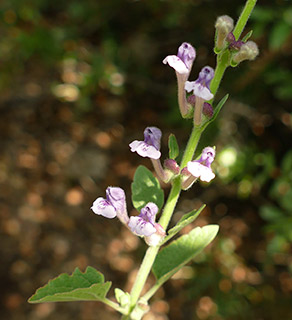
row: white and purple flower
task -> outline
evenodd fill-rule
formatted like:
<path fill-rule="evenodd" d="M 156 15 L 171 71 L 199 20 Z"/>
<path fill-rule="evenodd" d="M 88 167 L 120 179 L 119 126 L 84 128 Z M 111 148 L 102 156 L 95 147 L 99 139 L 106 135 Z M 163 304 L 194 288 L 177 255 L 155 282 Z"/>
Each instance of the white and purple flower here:
<path fill-rule="evenodd" d="M 215 149 L 211 147 L 207 147 L 203 149 L 200 159 L 193 161 L 188 162 L 187 166 L 187 170 L 191 173 L 193 177 L 198 178 L 202 181 L 209 182 L 216 177 L 215 176 L 215 175 L 211 168 L 211 164 L 214 160 L 215 154 Z"/>
<path fill-rule="evenodd" d="M 166 57 L 163 61 L 164 64 L 169 64 L 174 70 L 180 74 L 185 74 L 189 75 L 190 71 L 191 71 L 192 65 L 196 57 L 196 52 L 192 45 L 186 42 L 185 42 L 179 47 L 177 55 L 170 55 Z"/>
<path fill-rule="evenodd" d="M 208 66 L 206 66 L 200 71 L 198 79 L 195 81 L 186 81 L 185 85 L 185 89 L 188 93 L 189 92 L 193 91 L 193 94 L 197 97 L 201 98 L 206 101 L 207 101 L 213 98 L 213 95 L 210 90 L 210 83 L 214 76 L 214 69 Z"/>
<path fill-rule="evenodd" d="M 140 141 L 136 140 L 129 144 L 130 147 L 132 152 L 137 152 L 140 156 L 145 157 L 147 157 L 151 159 L 159 159 L 161 155 L 160 148 L 160 142 L 162 134 L 160 129 L 159 129 L 155 127 L 147 127 L 144 131 L 144 141 Z"/>
<path fill-rule="evenodd" d="M 128 216 L 126 204 L 125 194 L 124 190 L 118 187 L 108 187 L 106 190 L 106 199 L 100 197 L 95 200 L 91 208 L 94 213 L 98 215 L 101 215 L 107 218 L 111 219 L 116 217 L 116 216 L 120 219 L 122 223 L 127 224 L 129 219 Z"/>
<path fill-rule="evenodd" d="M 158 211 L 158 207 L 155 203 L 149 202 L 146 206 L 141 209 L 139 216 L 131 216 L 129 221 L 128 226 L 133 233 L 139 236 L 144 236 L 147 241 L 148 245 L 157 245 L 160 240 L 165 236 L 165 232 L 161 225 L 155 222 L 155 217 Z"/>
<path fill-rule="evenodd" d="M 214 69 L 208 66 L 206 66 L 200 71 L 198 79 L 195 81 L 189 82 L 191 81 L 186 81 L 184 86 L 185 90 L 189 92 L 193 91 L 194 99 L 191 99 L 195 101 L 194 115 L 194 124 L 197 126 L 201 125 L 204 102 L 209 100 L 213 98 L 215 96 L 211 93 L 210 88 L 210 83 L 214 76 Z"/>
<path fill-rule="evenodd" d="M 142 208 L 140 213 L 139 216 L 131 216 L 128 225 L 132 232 L 137 235 L 140 236 L 149 236 L 155 233 L 156 232 L 155 223 L 155 217 L 158 211 L 158 209 L 157 205 L 151 202 L 148 202 L 146 206 Z"/>

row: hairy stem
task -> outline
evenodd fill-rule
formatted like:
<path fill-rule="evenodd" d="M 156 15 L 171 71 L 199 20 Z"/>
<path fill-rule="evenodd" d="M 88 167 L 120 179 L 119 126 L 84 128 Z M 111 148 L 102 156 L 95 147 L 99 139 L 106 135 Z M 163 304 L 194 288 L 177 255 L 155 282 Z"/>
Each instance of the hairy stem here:
<path fill-rule="evenodd" d="M 238 40 L 248 20 L 250 15 L 256 4 L 257 0 L 247 0 L 247 1 L 243 10 L 239 18 L 233 31 L 233 33 L 235 37 L 236 40 Z"/>
<path fill-rule="evenodd" d="M 140 296 L 142 290 L 150 272 L 155 258 L 158 252 L 159 248 L 159 246 L 155 247 L 149 247 L 147 250 L 139 270 L 137 275 L 136 280 L 133 286 L 130 294 L 131 298 L 131 304 L 130 309 L 133 310 Z"/>
<path fill-rule="evenodd" d="M 131 303 L 130 310 L 128 315 L 123 315 L 121 319 L 126 320 L 131 319 L 131 313 L 135 307 L 145 284 L 159 250 L 159 246 L 154 247 L 149 247 L 145 255 L 137 275 L 135 282 L 131 291 Z M 172 187 L 159 222 L 166 230 L 172 216 L 181 191 L 181 178 L 177 177 L 173 181 Z M 215 74 L 210 86 L 211 91 L 215 96 L 226 69 L 229 65 L 229 53 L 227 50 L 217 55 L 217 65 L 215 70 Z M 192 160 L 194 154 L 200 138 L 205 128 L 204 126 L 195 126 L 193 129 L 183 156 L 181 164 L 181 168 L 184 168 L 188 162 Z M 237 40 L 239 38 L 257 1 L 255 0 L 247 0 L 246 4 L 238 20 L 233 32 Z M 156 291 L 159 287 L 155 286 L 144 297 L 150 298 Z M 184 101 L 180 96 L 180 106 L 184 105 Z M 184 108 L 181 108 L 181 112 L 185 112 Z"/>

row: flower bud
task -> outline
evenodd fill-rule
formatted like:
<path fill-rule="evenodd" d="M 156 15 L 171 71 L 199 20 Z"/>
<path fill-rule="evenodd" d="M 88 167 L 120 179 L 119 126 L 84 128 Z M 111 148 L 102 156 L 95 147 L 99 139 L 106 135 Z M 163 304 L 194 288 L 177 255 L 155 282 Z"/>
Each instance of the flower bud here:
<path fill-rule="evenodd" d="M 229 33 L 233 30 L 234 25 L 233 20 L 232 18 L 226 15 L 225 15 L 217 18 L 215 25 L 216 31 L 216 48 L 220 50 L 224 47 L 224 41 Z"/>
<path fill-rule="evenodd" d="M 234 63 L 239 63 L 245 60 L 254 60 L 259 53 L 259 51 L 258 47 L 256 43 L 252 41 L 247 41 L 247 42 L 243 44 L 240 48 L 239 52 L 234 55 L 232 59 Z"/>
<path fill-rule="evenodd" d="M 180 168 L 176 161 L 172 159 L 167 159 L 164 161 L 164 165 L 165 169 L 166 169 L 170 171 L 175 175 L 179 174 L 180 172 Z"/>
<path fill-rule="evenodd" d="M 196 101 L 196 96 L 193 94 L 187 97 L 187 102 L 193 106 L 194 108 Z"/>
<path fill-rule="evenodd" d="M 213 116 L 213 112 L 214 114 L 211 104 L 210 104 L 206 102 L 204 102 L 203 107 L 203 114 L 208 118 L 212 118 Z"/>

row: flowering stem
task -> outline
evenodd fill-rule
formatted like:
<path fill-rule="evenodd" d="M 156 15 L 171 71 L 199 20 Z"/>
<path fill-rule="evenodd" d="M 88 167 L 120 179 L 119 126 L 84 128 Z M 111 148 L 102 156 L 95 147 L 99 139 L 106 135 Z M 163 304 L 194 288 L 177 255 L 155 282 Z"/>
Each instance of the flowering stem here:
<path fill-rule="evenodd" d="M 217 91 L 224 74 L 225 71 L 229 65 L 229 53 L 228 51 L 224 51 L 223 53 L 218 55 L 217 58 L 217 63 L 214 75 L 214 77 L 211 82 L 210 86 L 210 90 L 213 94 L 214 96 L 214 98 Z"/>
<path fill-rule="evenodd" d="M 248 20 L 250 15 L 256 4 L 257 0 L 247 0 L 247 1 L 243 10 L 241 14 L 233 31 L 233 33 L 235 37 L 236 40 L 238 40 Z"/>
<path fill-rule="evenodd" d="M 223 77 L 225 71 L 230 64 L 229 59 L 229 52 L 230 51 L 226 50 L 218 54 L 217 59 L 217 63 L 213 80 L 212 80 L 210 85 L 210 89 L 214 96 L 215 96 L 216 93 L 218 89 L 220 83 Z M 233 33 L 237 41 L 240 36 L 247 22 L 250 15 L 256 4 L 256 0 L 247 0 L 246 4 L 239 18 L 233 31 Z"/>
<path fill-rule="evenodd" d="M 157 247 L 149 247 L 147 250 L 139 270 L 134 284 L 130 293 L 131 299 L 130 311 L 132 311 L 136 305 L 142 290 L 150 272 L 156 256 L 158 252 L 159 248 L 159 246 L 155 246 Z"/>
<path fill-rule="evenodd" d="M 171 190 L 164 208 L 163 213 L 159 221 L 159 224 L 165 229 L 166 229 L 172 216 L 174 210 L 180 194 L 181 190 L 181 179 L 182 178 L 178 177 L 173 180 L 173 184 Z"/>
<path fill-rule="evenodd" d="M 129 314 L 122 316 L 122 320 L 127 320 L 131 318 L 131 313 L 135 307 L 145 284 L 159 250 L 159 246 L 154 247 L 149 247 L 145 255 L 139 270 L 134 284 L 131 291 L 131 302 Z M 173 181 L 172 187 L 159 222 L 164 229 L 166 229 L 172 216 L 182 188 L 181 185 L 181 177 L 177 177 Z M 229 53 L 227 49 L 217 55 L 217 65 L 215 70 L 215 74 L 210 86 L 211 91 L 215 96 L 226 69 L 229 65 Z M 187 163 L 192 160 L 194 154 L 202 133 L 207 126 L 194 126 L 186 148 L 183 157 L 180 168 L 186 167 Z M 240 16 L 233 32 L 237 40 L 242 32 L 253 9 L 256 3 L 256 0 L 247 0 L 246 4 Z M 155 293 L 159 286 L 155 286 L 143 297 L 149 299 Z M 182 113 L 186 112 L 184 108 L 185 102 L 179 94 L 180 108 Z"/>
<path fill-rule="evenodd" d="M 190 137 L 182 159 L 181 166 L 179 166 L 183 169 L 185 166 L 186 168 L 187 163 L 192 160 L 194 154 L 198 143 L 204 128 L 200 127 L 194 127 Z"/>

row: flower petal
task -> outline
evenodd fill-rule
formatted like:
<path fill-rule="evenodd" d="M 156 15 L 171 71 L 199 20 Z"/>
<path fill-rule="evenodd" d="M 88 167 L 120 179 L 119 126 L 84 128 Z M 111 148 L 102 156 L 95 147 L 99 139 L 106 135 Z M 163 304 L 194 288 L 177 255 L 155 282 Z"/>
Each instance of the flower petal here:
<path fill-rule="evenodd" d="M 136 141 L 136 140 L 129 144 L 132 152 L 137 152 L 140 156 L 145 157 L 147 157 L 153 159 L 159 159 L 161 155 L 161 152 L 154 147 L 150 145 L 149 145 L 143 141 Z"/>
<path fill-rule="evenodd" d="M 215 178 L 215 175 L 211 169 L 207 167 L 205 167 L 205 168 L 201 173 L 200 179 L 201 181 L 210 182 L 211 180 Z"/>
<path fill-rule="evenodd" d="M 126 224 L 129 220 L 127 210 L 126 202 L 126 198 L 124 190 L 118 187 L 108 187 L 106 190 L 106 197 L 108 202 L 116 209 L 116 213 L 117 217 L 121 220 L 121 222 Z"/>
<path fill-rule="evenodd" d="M 187 168 L 188 170 L 194 177 L 199 178 L 200 178 L 201 181 L 210 182 L 215 176 L 211 168 L 209 168 L 202 164 L 196 161 L 190 161 L 189 163 L 188 161 Z"/>
<path fill-rule="evenodd" d="M 190 92 L 194 90 L 194 87 L 196 83 L 195 81 L 186 81 L 185 84 L 185 90 L 188 92 Z"/>
<path fill-rule="evenodd" d="M 213 95 L 210 90 L 206 87 L 198 83 L 194 86 L 193 94 L 201 98 L 206 101 L 207 101 L 213 98 Z"/>
<path fill-rule="evenodd" d="M 159 209 L 155 203 L 150 202 L 148 203 L 147 203 L 145 207 L 142 208 L 139 217 L 140 217 L 146 221 L 151 223 L 154 224 L 155 222 L 155 217 Z"/>
<path fill-rule="evenodd" d="M 149 236 L 156 232 L 156 230 L 154 226 L 149 222 L 144 221 L 143 218 L 142 218 L 138 216 L 131 216 L 128 225 L 132 232 L 140 236 Z"/>
<path fill-rule="evenodd" d="M 94 201 L 92 206 L 91 209 L 95 214 L 104 216 L 104 217 L 112 219 L 112 218 L 116 217 L 116 210 L 108 201 L 101 197 L 99 197 Z"/>
<path fill-rule="evenodd" d="M 167 64 L 174 69 L 180 74 L 189 74 L 190 71 L 185 64 L 180 58 L 175 55 L 168 55 L 163 61 L 164 64 Z"/>
<path fill-rule="evenodd" d="M 148 144 L 149 145 L 153 146 L 158 150 L 160 150 L 160 145 L 162 133 L 160 129 L 156 127 L 147 127 L 144 131 L 144 142 Z"/>

